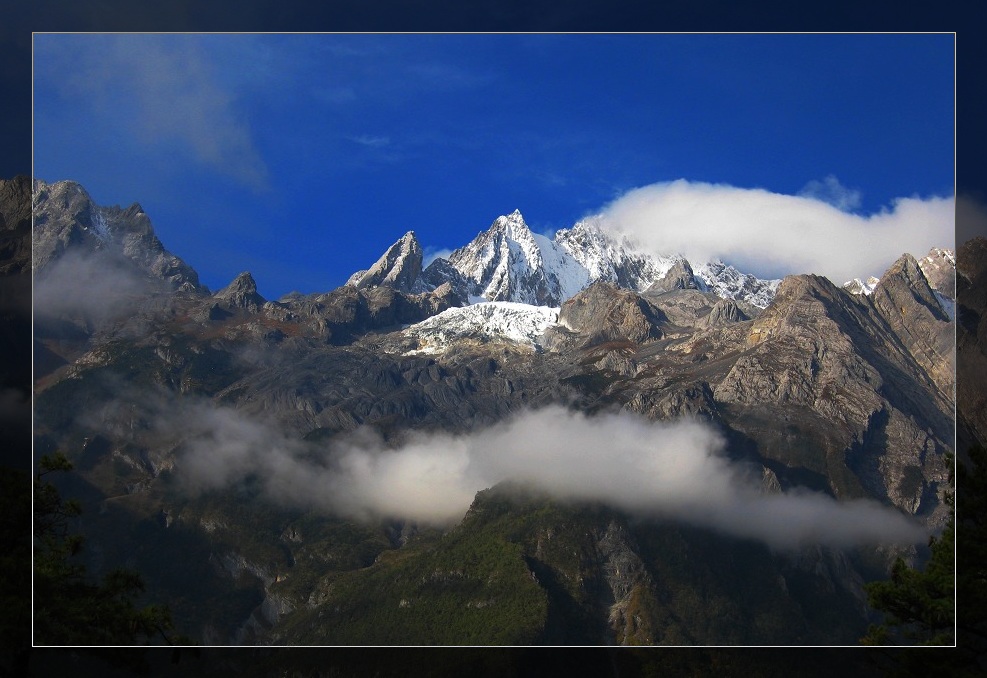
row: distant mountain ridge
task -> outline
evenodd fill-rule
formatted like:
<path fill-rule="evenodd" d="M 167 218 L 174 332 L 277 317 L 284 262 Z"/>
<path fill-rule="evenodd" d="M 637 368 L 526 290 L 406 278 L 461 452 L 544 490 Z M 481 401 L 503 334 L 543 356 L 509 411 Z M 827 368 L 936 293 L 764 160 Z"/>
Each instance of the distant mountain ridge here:
<path fill-rule="evenodd" d="M 61 181 L 50 184 L 36 178 L 33 183 L 33 267 L 36 274 L 42 274 L 52 264 L 70 251 L 124 263 L 149 278 L 166 283 L 170 288 L 207 293 L 207 288 L 200 284 L 197 272 L 182 259 L 168 251 L 157 237 L 147 215 L 137 202 L 127 207 L 102 207 L 96 204 L 86 190 L 77 182 Z"/>
<path fill-rule="evenodd" d="M 582 220 L 569 229 L 559 229 L 552 240 L 531 231 L 518 209 L 510 214 L 498 217 L 486 231 L 481 232 L 468 244 L 455 250 L 446 258 L 437 258 L 409 283 L 413 272 L 421 269 L 421 248 L 412 232 L 407 233 L 368 270 L 353 274 L 347 284 L 360 287 L 371 281 L 405 291 L 430 291 L 447 282 L 466 302 L 503 301 L 556 308 L 595 281 L 607 281 L 629 290 L 641 292 L 658 282 L 676 265 L 688 266 L 691 287 L 765 308 L 772 298 L 780 280 L 762 280 L 719 261 L 704 262 L 694 270 L 681 255 L 655 256 L 645 252 L 624 237 L 619 239 L 605 230 L 596 218 Z"/>

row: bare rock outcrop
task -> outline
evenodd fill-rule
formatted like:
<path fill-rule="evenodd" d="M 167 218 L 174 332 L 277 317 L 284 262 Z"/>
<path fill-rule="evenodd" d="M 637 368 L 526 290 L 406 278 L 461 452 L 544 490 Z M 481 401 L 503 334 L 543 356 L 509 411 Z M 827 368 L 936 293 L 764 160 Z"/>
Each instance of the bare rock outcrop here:
<path fill-rule="evenodd" d="M 580 345 L 586 347 L 613 341 L 624 341 L 643 343 L 660 339 L 665 335 L 661 327 L 668 320 L 661 310 L 637 293 L 619 288 L 614 284 L 602 281 L 593 284 L 563 304 L 560 311 L 559 324 L 578 335 Z"/>
<path fill-rule="evenodd" d="M 351 277 L 347 284 L 359 288 L 379 286 L 391 287 L 399 291 L 409 293 L 422 272 L 423 251 L 413 231 L 409 231 L 395 243 L 366 271 L 358 272 Z"/>

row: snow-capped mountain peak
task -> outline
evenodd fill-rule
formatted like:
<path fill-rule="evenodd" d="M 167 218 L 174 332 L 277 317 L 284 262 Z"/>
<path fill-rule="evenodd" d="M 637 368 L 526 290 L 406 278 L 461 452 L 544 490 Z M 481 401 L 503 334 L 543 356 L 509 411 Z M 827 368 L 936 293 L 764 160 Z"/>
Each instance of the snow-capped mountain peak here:
<path fill-rule="evenodd" d="M 697 266 L 694 270 L 700 289 L 711 292 L 724 299 L 740 299 L 760 308 L 766 308 L 774 298 L 781 280 L 762 280 L 751 274 L 745 274 L 719 260 L 715 260 Z"/>
<path fill-rule="evenodd" d="M 952 317 L 955 294 L 956 263 L 954 252 L 949 249 L 933 247 L 926 256 L 916 261 L 918 267 L 927 281 L 937 299 L 948 314 Z M 858 277 L 843 284 L 842 288 L 852 294 L 870 296 L 881 281 L 879 277 L 871 276 L 865 281 Z"/>
<path fill-rule="evenodd" d="M 405 291 L 426 292 L 448 282 L 459 297 L 470 302 L 510 301 L 538 306 L 557 307 L 593 282 L 604 279 L 626 289 L 642 292 L 661 279 L 676 265 L 682 265 L 685 260 L 680 254 L 657 256 L 605 228 L 598 216 L 579 221 L 570 228 L 558 230 L 553 239 L 531 231 L 519 209 L 511 213 L 497 217 L 487 230 L 481 232 L 468 244 L 456 250 L 446 259 L 438 258 L 423 271 L 417 266 L 404 267 L 401 240 L 391 247 L 371 269 L 354 274 L 347 283 L 354 286 L 388 285 Z M 694 286 L 726 298 L 742 300 L 763 308 L 772 300 L 779 281 L 764 281 L 718 261 L 695 266 Z M 393 272 L 400 262 L 403 283 L 396 284 Z M 405 276 L 405 267 L 408 273 L 417 269 L 421 273 L 413 280 Z"/>
<path fill-rule="evenodd" d="M 868 296 L 872 294 L 877 285 L 881 281 L 877 277 L 871 276 L 865 281 L 858 278 L 848 281 L 843 284 L 843 289 L 852 294 Z"/>
<path fill-rule="evenodd" d="M 572 262 L 565 261 L 565 253 L 545 237 L 532 233 L 519 210 L 508 215 L 498 217 L 487 231 L 481 233 L 469 244 L 452 252 L 447 262 L 465 280 L 468 297 L 492 301 L 511 301 L 541 306 L 557 306 L 568 291 L 563 289 L 559 281 L 560 271 L 566 281 L 571 278 Z"/>
<path fill-rule="evenodd" d="M 659 279 L 679 260 L 681 256 L 656 257 L 643 252 L 625 237 L 618 238 L 607 231 L 595 216 L 578 222 L 571 229 L 560 229 L 555 236 L 555 242 L 587 270 L 590 281 L 606 280 L 628 289 L 642 291 Z"/>

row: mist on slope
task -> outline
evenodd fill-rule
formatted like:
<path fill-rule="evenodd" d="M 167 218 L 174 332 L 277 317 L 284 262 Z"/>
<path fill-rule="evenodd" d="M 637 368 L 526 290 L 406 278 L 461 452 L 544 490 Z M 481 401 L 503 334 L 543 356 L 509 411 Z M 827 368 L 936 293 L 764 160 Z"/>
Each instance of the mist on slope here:
<path fill-rule="evenodd" d="M 96 322 L 122 317 L 128 314 L 141 296 L 153 290 L 152 285 L 125 262 L 113 257 L 70 250 L 47 266 L 34 277 L 33 305 L 36 316 L 66 316 L 87 318 Z"/>
<path fill-rule="evenodd" d="M 624 412 L 591 417 L 556 406 L 528 412 L 483 430 L 462 434 L 409 432 L 401 445 L 392 450 L 377 433 L 366 427 L 319 445 L 287 437 L 274 426 L 250 419 L 230 408 L 179 404 L 163 407 L 155 423 L 162 436 L 182 436 L 178 471 L 192 491 L 227 487 L 251 477 L 259 481 L 267 498 L 277 503 L 363 519 L 400 518 L 436 525 L 452 525 L 463 517 L 478 491 L 506 480 L 519 481 L 564 500 L 602 502 L 641 516 L 676 520 L 767 543 L 774 548 L 795 548 L 808 542 L 840 547 L 863 543 L 917 543 L 928 538 L 924 529 L 908 516 L 872 501 L 838 501 L 815 492 L 765 493 L 746 468 L 723 457 L 724 441 L 714 429 L 697 421 L 651 422 Z"/>
<path fill-rule="evenodd" d="M 602 210 L 601 225 L 636 241 L 645 250 L 654 253 L 681 253 L 694 264 L 717 258 L 761 277 L 780 277 L 792 274 L 811 273 L 825 275 L 838 286 L 855 277 L 880 276 L 904 252 L 920 257 L 934 247 L 954 248 L 954 199 L 950 197 L 901 197 L 880 212 L 864 215 L 850 211 L 859 205 L 860 193 L 841 186 L 833 176 L 822 182 L 811 182 L 797 195 L 786 195 L 764 190 L 682 180 L 654 184 L 630 190 Z"/>

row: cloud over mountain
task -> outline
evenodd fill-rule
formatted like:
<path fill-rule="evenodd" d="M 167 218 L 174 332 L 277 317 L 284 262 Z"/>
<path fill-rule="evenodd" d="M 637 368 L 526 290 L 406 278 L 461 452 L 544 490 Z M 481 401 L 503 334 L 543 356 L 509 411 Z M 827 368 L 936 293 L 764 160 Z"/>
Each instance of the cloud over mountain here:
<path fill-rule="evenodd" d="M 651 422 L 623 412 L 591 417 L 556 406 L 526 413 L 486 429 L 469 434 L 411 433 L 396 450 L 367 428 L 339 436 L 323 448 L 287 438 L 276 430 L 227 408 L 181 406 L 181 413 L 168 405 L 158 421 L 162 431 L 174 431 L 179 418 L 186 436 L 179 470 L 193 489 L 224 487 L 252 475 L 260 479 L 268 497 L 277 502 L 362 518 L 395 517 L 435 524 L 452 524 L 463 516 L 478 491 L 507 480 L 529 484 L 563 500 L 605 502 L 639 515 L 677 520 L 760 541 L 777 548 L 794 548 L 805 542 L 839 546 L 861 543 L 918 542 L 927 537 L 923 529 L 904 515 L 871 501 L 841 502 L 817 493 L 764 493 L 748 468 L 729 461 L 722 454 L 724 443 L 715 429 L 695 421 Z"/>
<path fill-rule="evenodd" d="M 697 262 L 716 257 L 765 278 L 809 272 L 825 275 L 837 284 L 860 276 L 879 275 L 904 252 L 927 252 L 931 247 L 954 246 L 954 201 L 952 197 L 898 198 L 891 207 L 867 216 L 844 211 L 854 206 L 860 197 L 840 185 L 833 177 L 794 196 L 727 185 L 682 180 L 658 183 L 631 190 L 604 208 L 602 221 L 607 227 L 636 239 L 645 248 L 658 253 L 678 252 Z"/>

